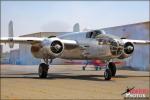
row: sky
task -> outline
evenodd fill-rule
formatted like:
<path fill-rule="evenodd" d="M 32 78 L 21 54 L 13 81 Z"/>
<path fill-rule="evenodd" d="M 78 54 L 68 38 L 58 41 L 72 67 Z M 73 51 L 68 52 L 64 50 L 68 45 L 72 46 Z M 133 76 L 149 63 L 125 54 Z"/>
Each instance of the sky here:
<path fill-rule="evenodd" d="M 97 29 L 115 26 L 130 24 L 140 22 L 149 21 L 149 1 L 1 1 L 1 36 L 8 36 L 8 24 L 10 20 L 12 20 L 14 24 L 14 36 L 18 36 L 37 32 L 48 32 L 52 31 L 59 32 L 69 32 L 73 30 L 72 28 L 74 24 L 78 22 L 79 23 L 81 28 L 80 29 L 81 31 L 85 29 Z"/>

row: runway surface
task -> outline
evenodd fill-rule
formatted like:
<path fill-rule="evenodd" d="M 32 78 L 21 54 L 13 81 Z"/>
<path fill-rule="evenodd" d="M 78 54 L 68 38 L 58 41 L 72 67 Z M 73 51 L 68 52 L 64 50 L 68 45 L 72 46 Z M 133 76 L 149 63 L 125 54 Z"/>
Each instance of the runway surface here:
<path fill-rule="evenodd" d="M 109 81 L 105 81 L 103 75 L 104 71 L 95 71 L 93 67 L 91 66 L 86 69 L 86 71 L 82 71 L 81 69 L 82 69 L 81 65 L 51 65 L 47 79 L 39 79 L 37 74 L 38 66 L 36 65 L 27 66 L 17 65 L 1 65 L 1 99 L 105 99 L 123 99 L 125 95 L 120 95 L 125 91 L 127 87 L 134 87 L 137 89 L 149 89 L 149 72 L 139 71 L 117 70 L 117 75 Z"/>

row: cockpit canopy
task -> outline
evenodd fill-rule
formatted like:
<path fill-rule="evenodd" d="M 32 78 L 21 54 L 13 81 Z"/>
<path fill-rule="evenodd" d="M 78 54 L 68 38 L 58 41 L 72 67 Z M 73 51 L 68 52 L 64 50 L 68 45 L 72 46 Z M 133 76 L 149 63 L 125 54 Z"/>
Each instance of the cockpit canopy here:
<path fill-rule="evenodd" d="M 87 32 L 86 37 L 87 38 L 97 38 L 95 37 L 99 35 L 102 34 L 101 30 L 93 30 L 89 32 Z"/>

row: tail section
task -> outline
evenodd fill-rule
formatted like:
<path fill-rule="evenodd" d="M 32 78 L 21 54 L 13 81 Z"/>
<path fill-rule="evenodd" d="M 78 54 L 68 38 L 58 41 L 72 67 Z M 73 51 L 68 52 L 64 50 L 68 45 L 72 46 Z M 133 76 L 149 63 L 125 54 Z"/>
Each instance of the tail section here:
<path fill-rule="evenodd" d="M 73 32 L 80 32 L 80 27 L 79 23 L 76 23 L 73 27 Z"/>
<path fill-rule="evenodd" d="M 9 23 L 8 28 L 8 33 L 10 41 L 12 41 L 12 42 L 9 43 L 9 47 L 12 48 L 13 48 L 14 45 L 13 40 L 13 23 L 12 19 Z"/>

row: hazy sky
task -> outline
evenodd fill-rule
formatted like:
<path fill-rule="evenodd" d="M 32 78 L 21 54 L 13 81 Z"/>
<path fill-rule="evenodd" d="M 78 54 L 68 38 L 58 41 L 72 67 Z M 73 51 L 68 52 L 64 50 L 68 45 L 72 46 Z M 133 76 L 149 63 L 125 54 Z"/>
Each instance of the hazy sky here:
<path fill-rule="evenodd" d="M 1 36 L 8 36 L 8 24 L 10 20 L 13 20 L 14 24 L 14 36 L 18 36 L 35 32 L 50 31 L 59 31 L 57 32 L 64 31 L 72 31 L 73 26 L 77 21 L 80 25 L 82 31 L 84 28 L 93 29 L 99 29 L 101 28 L 115 26 L 128 24 L 146 21 L 150 20 L 149 19 L 149 2 L 147 1 L 95 1 L 2 1 L 1 4 Z"/>
<path fill-rule="evenodd" d="M 148 1 L 106 1 L 56 1 L 6 1 L 2 1 L 1 6 L 1 30 L 2 36 L 7 36 L 8 30 L 8 24 L 9 20 L 13 20 L 14 24 L 14 32 L 15 36 L 32 33 L 32 32 L 47 31 L 72 31 L 72 26 L 77 22 L 79 22 L 82 31 L 84 28 L 97 29 L 104 27 L 116 26 L 144 21 L 148 21 L 149 19 L 149 5 Z"/>

